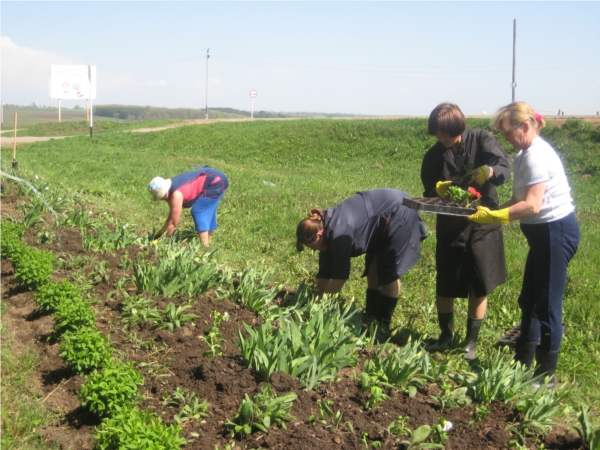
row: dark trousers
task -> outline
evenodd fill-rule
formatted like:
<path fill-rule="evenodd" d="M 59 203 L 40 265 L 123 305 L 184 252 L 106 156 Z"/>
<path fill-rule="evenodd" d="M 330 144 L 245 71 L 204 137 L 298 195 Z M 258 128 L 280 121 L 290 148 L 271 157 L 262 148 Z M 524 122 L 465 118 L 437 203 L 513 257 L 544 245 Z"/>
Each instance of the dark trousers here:
<path fill-rule="evenodd" d="M 527 257 L 523 280 L 522 289 L 518 300 L 522 313 L 521 331 L 520 340 L 524 342 L 540 341 L 540 349 L 547 351 L 559 351 L 562 339 L 562 305 L 567 277 L 567 265 L 576 252 L 580 241 L 580 230 L 574 212 L 565 217 L 552 222 L 540 224 L 521 224 L 521 229 L 527 239 L 530 249 Z"/>

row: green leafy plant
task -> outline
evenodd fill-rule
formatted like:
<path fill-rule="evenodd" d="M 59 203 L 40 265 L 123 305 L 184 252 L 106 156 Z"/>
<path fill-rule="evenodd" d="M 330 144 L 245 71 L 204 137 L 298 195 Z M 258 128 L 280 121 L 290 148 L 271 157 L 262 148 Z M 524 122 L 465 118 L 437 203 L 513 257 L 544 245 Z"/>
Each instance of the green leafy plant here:
<path fill-rule="evenodd" d="M 155 327 L 161 329 L 166 329 L 170 331 L 183 326 L 194 319 L 201 316 L 194 314 L 183 314 L 186 310 L 192 307 L 192 305 L 188 304 L 177 306 L 172 302 L 171 302 L 161 311 L 159 311 L 160 321 Z"/>
<path fill-rule="evenodd" d="M 386 430 L 388 435 L 403 436 L 412 436 L 412 430 L 408 427 L 407 423 L 410 419 L 410 416 L 405 416 L 399 415 L 397 419 L 393 422 L 389 424 Z"/>
<path fill-rule="evenodd" d="M 228 288 L 218 290 L 219 298 L 227 298 L 231 301 L 239 303 L 252 311 L 261 312 L 268 310 L 270 304 L 281 289 L 283 285 L 273 285 L 269 287 L 276 272 L 274 269 L 265 269 L 261 270 L 252 267 L 248 267 L 238 274 L 238 285 L 236 287 L 234 282 L 230 282 Z"/>
<path fill-rule="evenodd" d="M 96 428 L 93 437 L 97 440 L 94 450 L 118 450 L 125 449 L 148 450 L 179 450 L 181 446 L 186 444 L 186 440 L 181 436 L 183 430 L 180 424 L 165 425 L 162 420 L 151 413 L 149 407 L 145 412 L 135 407 L 127 407 L 115 412 L 112 417 L 105 419 L 100 426 Z"/>
<path fill-rule="evenodd" d="M 533 370 L 528 370 L 521 364 L 514 361 L 506 348 L 499 349 L 488 359 L 483 362 L 474 376 L 457 375 L 453 377 L 455 381 L 467 386 L 472 397 L 483 403 L 489 403 L 494 400 L 498 400 L 508 402 L 526 387 L 530 385 L 535 379 L 531 379 Z"/>
<path fill-rule="evenodd" d="M 477 422 L 481 421 L 490 414 L 490 409 L 485 405 L 475 405 L 475 416 L 474 421 Z"/>
<path fill-rule="evenodd" d="M 553 419 L 560 409 L 560 401 L 564 398 L 564 394 L 560 394 L 553 390 L 549 390 L 544 386 L 518 399 L 515 404 L 515 409 L 523 413 L 523 419 L 513 426 L 509 424 L 509 429 L 517 432 L 523 444 L 525 443 L 524 436 L 532 436 L 536 437 L 547 433 L 555 423 Z"/>
<path fill-rule="evenodd" d="M 428 425 L 422 425 L 415 430 L 412 434 L 412 441 L 402 441 L 402 449 L 405 450 L 437 449 L 442 449 L 445 447 L 443 445 L 436 443 L 427 443 L 423 442 L 428 438 L 431 433 L 431 427 Z"/>
<path fill-rule="evenodd" d="M 199 420 L 204 417 L 208 417 L 207 410 L 210 404 L 206 402 L 200 402 L 197 393 L 189 393 L 185 388 L 178 386 L 172 394 L 165 393 L 163 397 L 163 405 L 167 406 L 180 408 L 180 412 L 174 415 L 174 420 L 180 424 L 190 420 Z"/>
<path fill-rule="evenodd" d="M 140 324 L 147 323 L 152 323 L 156 325 L 160 322 L 161 316 L 158 310 L 155 306 L 155 301 L 151 299 L 148 299 L 141 295 L 131 295 L 124 291 L 123 295 L 124 297 L 121 306 L 121 312 L 120 317 L 127 328 L 131 329 Z"/>
<path fill-rule="evenodd" d="M 364 344 L 364 333 L 360 336 L 361 324 L 360 316 L 353 304 L 344 305 L 332 297 L 326 296 L 319 303 L 312 299 L 301 307 L 278 309 L 278 315 L 254 329 L 244 323 L 246 334 L 238 329 L 239 345 L 246 364 L 256 370 L 263 380 L 268 381 L 273 372 L 280 370 L 300 380 L 300 385 L 310 389 L 321 381 L 334 379 L 335 375 L 341 368 L 355 364 L 358 358 L 357 352 Z"/>
<path fill-rule="evenodd" d="M 232 430 L 232 435 L 251 435 L 254 429 L 267 433 L 272 424 L 286 430 L 285 421 L 296 419 L 289 413 L 297 396 L 294 392 L 290 392 L 278 397 L 274 393 L 269 385 L 265 385 L 257 395 L 251 400 L 247 394 L 242 402 L 236 415 L 232 420 L 228 421 L 225 425 Z"/>
<path fill-rule="evenodd" d="M 578 420 L 581 427 L 580 428 L 576 428 L 581 438 L 587 445 L 590 450 L 600 450 L 600 429 L 594 430 L 588 418 L 588 413 L 584 407 L 580 405 L 580 413 L 578 417 Z"/>
<path fill-rule="evenodd" d="M 222 356 L 222 349 L 221 342 L 226 341 L 222 337 L 219 328 L 220 322 L 229 320 L 229 314 L 226 312 L 222 314 L 214 309 L 211 313 L 213 317 L 213 325 L 205 330 L 205 335 L 200 338 L 209 345 L 210 349 L 204 352 L 203 351 L 203 356 L 209 356 L 213 357 L 218 356 Z"/>
<path fill-rule="evenodd" d="M 50 282 L 40 287 L 35 294 L 35 299 L 37 306 L 41 309 L 49 312 L 53 312 L 63 303 L 76 301 L 82 298 L 82 290 L 67 280 L 59 282 Z"/>
<path fill-rule="evenodd" d="M 446 407 L 455 408 L 459 408 L 470 404 L 472 400 L 466 395 L 468 388 L 466 387 L 459 387 L 457 388 L 448 383 L 443 383 L 439 386 L 443 392 L 439 395 L 430 395 L 431 398 L 440 404 L 442 412 Z"/>
<path fill-rule="evenodd" d="M 428 355 L 422 348 L 420 341 L 409 341 L 404 348 L 399 349 L 390 344 L 384 344 L 377 351 L 374 359 L 365 361 L 361 378 L 362 387 L 366 389 L 373 385 L 381 385 L 389 388 L 404 389 L 411 397 L 416 395 L 417 388 L 425 385 L 427 381 L 425 375 L 430 364 Z"/>
<path fill-rule="evenodd" d="M 101 367 L 112 359 L 113 350 L 110 346 L 110 336 L 103 336 L 101 332 L 93 328 L 85 327 L 74 331 L 68 331 L 62 334 L 60 346 L 60 355 L 69 365 L 74 370 L 80 374 L 86 373 L 94 369 Z"/>
<path fill-rule="evenodd" d="M 172 297 L 178 294 L 187 293 L 189 297 L 206 293 L 219 283 L 219 272 L 215 264 L 211 263 L 212 253 L 201 253 L 200 243 L 190 243 L 184 247 L 178 247 L 172 242 L 157 252 L 162 252 L 158 265 L 154 262 L 142 260 L 135 263 L 134 267 L 133 280 L 138 289 L 138 293 L 145 291 L 165 297 Z"/>
<path fill-rule="evenodd" d="M 83 406 L 88 408 L 92 412 L 102 417 L 106 416 L 110 416 L 119 411 L 128 407 L 133 407 L 136 403 L 139 396 L 138 386 L 144 385 L 144 381 L 139 372 L 133 368 L 133 362 L 126 363 L 122 362 L 106 364 L 101 371 L 95 370 L 89 375 L 85 376 L 85 382 L 82 386 L 79 396 Z"/>
<path fill-rule="evenodd" d="M 59 336 L 66 331 L 77 331 L 83 328 L 95 328 L 96 315 L 91 308 L 90 302 L 80 297 L 75 297 L 70 301 L 64 301 L 57 305 L 55 309 L 53 331 L 55 336 Z"/>
<path fill-rule="evenodd" d="M 360 390 L 364 390 L 368 389 L 371 393 L 371 395 L 365 404 L 365 409 L 375 409 L 379 403 L 390 399 L 390 396 L 383 392 L 383 390 L 378 386 L 367 386 L 369 387 L 364 387 Z M 363 371 L 363 375 L 368 377 Z"/>
<path fill-rule="evenodd" d="M 5 220 L 2 220 L 1 224 L 0 251 L 3 258 L 12 258 L 14 253 L 20 252 L 27 246 L 19 240 L 25 235 L 25 228 L 22 224 Z"/>
<path fill-rule="evenodd" d="M 450 186 L 446 194 L 446 197 L 458 204 L 464 204 L 467 208 L 473 203 L 477 201 L 481 198 L 481 194 L 472 188 L 467 191 L 457 186 Z"/>
<path fill-rule="evenodd" d="M 48 282 L 53 271 L 55 258 L 51 251 L 47 250 L 41 250 L 34 248 L 27 248 L 20 254 L 17 265 L 16 263 L 15 279 L 18 283 L 32 290 L 36 289 L 44 284 Z"/>
<path fill-rule="evenodd" d="M 128 230 L 127 224 L 124 225 L 116 225 L 114 231 L 110 231 L 106 226 L 97 226 L 95 232 L 86 232 L 82 231 L 82 238 L 83 248 L 86 250 L 97 251 L 118 250 L 137 244 L 141 244 L 145 238 L 136 235 Z"/>
<path fill-rule="evenodd" d="M 32 227 L 39 222 L 43 220 L 43 216 L 42 207 L 36 203 L 30 210 L 23 219 L 23 223 L 27 228 Z"/>
<path fill-rule="evenodd" d="M 108 261 L 104 260 L 94 266 L 90 274 L 90 278 L 92 279 L 93 283 L 97 284 L 103 282 L 108 282 L 110 277 L 108 267 Z"/>
<path fill-rule="evenodd" d="M 440 444 L 445 441 L 449 441 L 449 436 L 448 438 L 447 432 L 451 426 L 450 422 L 448 422 L 445 418 L 441 417 L 438 422 L 438 423 L 431 427 L 432 439 L 436 442 Z"/>

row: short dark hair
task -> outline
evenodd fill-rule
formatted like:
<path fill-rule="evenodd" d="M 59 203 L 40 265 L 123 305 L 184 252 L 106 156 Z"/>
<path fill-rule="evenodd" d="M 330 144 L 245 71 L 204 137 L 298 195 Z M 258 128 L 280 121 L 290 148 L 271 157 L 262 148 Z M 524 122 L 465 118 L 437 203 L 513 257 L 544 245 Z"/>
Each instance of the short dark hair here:
<path fill-rule="evenodd" d="M 428 131 L 430 135 L 436 135 L 438 132 L 446 134 L 453 137 L 460 135 L 466 128 L 466 124 L 464 116 L 460 109 L 457 105 L 450 103 L 441 103 L 431 112 L 428 123 Z"/>

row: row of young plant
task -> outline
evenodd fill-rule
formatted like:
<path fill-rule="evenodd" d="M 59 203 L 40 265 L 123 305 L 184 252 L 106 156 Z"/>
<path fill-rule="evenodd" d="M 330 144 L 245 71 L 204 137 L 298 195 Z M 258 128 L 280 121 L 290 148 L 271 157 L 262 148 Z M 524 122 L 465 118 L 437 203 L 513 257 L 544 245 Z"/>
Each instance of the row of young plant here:
<path fill-rule="evenodd" d="M 195 316 L 183 314 L 190 304 L 177 306 L 171 303 L 161 312 L 152 307 L 152 300 L 143 299 L 142 292 L 168 297 L 188 294 L 188 300 L 219 285 L 219 297 L 226 297 L 260 313 L 264 321 L 255 330 L 245 324 L 245 332 L 239 331 L 239 345 L 247 365 L 251 367 L 267 382 L 274 371 L 281 370 L 297 378 L 301 386 L 312 388 L 320 382 L 332 380 L 341 368 L 357 364 L 359 351 L 366 345 L 374 344 L 360 328 L 361 316 L 352 304 L 343 305 L 338 299 L 326 298 L 317 303 L 304 285 L 282 308 L 271 304 L 280 287 L 272 284 L 274 271 L 248 268 L 237 274 L 228 268 L 220 269 L 212 262 L 210 254 L 200 252 L 194 245 L 182 247 L 171 239 L 156 246 L 159 264 L 141 261 L 133 265 L 134 273 L 133 279 L 139 295 L 127 297 L 123 304 L 123 317 L 132 324 L 148 321 L 166 324 L 171 329 L 192 320 Z M 410 343 L 401 350 L 385 345 L 378 349 L 375 359 L 366 361 L 360 379 L 361 388 L 371 394 L 364 408 L 374 408 L 387 398 L 388 389 L 400 389 L 412 396 L 428 382 L 438 382 L 442 393 L 431 397 L 441 404 L 442 411 L 448 407 L 460 407 L 474 399 L 479 402 L 477 417 L 485 417 L 488 402 L 499 400 L 513 405 L 524 414 L 525 421 L 511 427 L 522 445 L 525 437 L 536 437 L 546 433 L 553 423 L 552 417 L 558 412 L 557 403 L 562 394 L 542 389 L 530 392 L 524 388 L 531 382 L 531 375 L 499 352 L 483 364 L 476 373 L 457 375 L 447 374 L 447 365 L 435 363 L 422 348 L 419 342 Z M 81 228 L 84 245 L 93 250 L 117 249 L 135 243 L 144 245 L 143 239 L 127 232 L 127 226 L 118 227 L 112 232 L 97 232 L 108 229 L 81 208 L 69 211 L 62 223 Z M 213 313 L 214 323 L 207 331 L 204 339 L 211 348 L 206 354 L 219 356 L 222 339 L 217 327 L 223 318 Z M 584 409 L 580 415 L 582 437 L 592 448 L 600 442 L 600 430 L 591 430 Z M 260 427 L 246 426 L 248 414 L 241 413 L 248 398 L 243 401 L 237 416 L 229 422 L 235 433 L 241 434 Z M 270 423 L 271 419 L 261 419 L 260 408 L 255 408 L 257 412 L 251 422 Z M 439 441 L 443 441 L 443 433 L 435 433 Z"/>
<path fill-rule="evenodd" d="M 53 267 L 54 257 L 51 252 L 30 248 L 19 240 L 25 233 L 24 225 L 2 221 L 2 258 L 9 258 L 15 267 L 15 281 L 29 290 L 37 289 L 35 296 L 36 303 L 41 310 L 54 315 L 54 321 L 51 338 L 60 343 L 60 355 L 68 364 L 70 369 L 86 378 L 79 395 L 83 406 L 104 420 L 96 432 L 96 448 L 101 450 L 126 448 L 149 449 L 153 448 L 176 449 L 187 442 L 181 437 L 182 429 L 179 424 L 167 425 L 148 411 L 142 411 L 136 406 L 140 396 L 139 387 L 145 383 L 139 372 L 133 368 L 133 364 L 117 360 L 110 345 L 110 336 L 104 336 L 96 327 L 96 315 L 92 308 L 92 303 L 86 299 L 82 290 L 68 281 L 49 282 Z"/>

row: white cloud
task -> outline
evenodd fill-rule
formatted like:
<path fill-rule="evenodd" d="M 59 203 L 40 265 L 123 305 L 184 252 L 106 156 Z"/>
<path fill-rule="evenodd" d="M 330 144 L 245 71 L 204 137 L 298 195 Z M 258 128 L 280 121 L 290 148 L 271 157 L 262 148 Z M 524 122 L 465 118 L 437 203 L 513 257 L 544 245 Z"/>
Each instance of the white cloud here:
<path fill-rule="evenodd" d="M 40 78 L 45 79 L 49 79 L 50 65 L 82 65 L 70 58 L 53 53 L 20 46 L 13 42 L 7 35 L 0 37 L 0 51 L 2 55 L 2 72 L 3 82 L 7 81 L 13 86 L 20 86 L 25 87 L 34 83 L 38 86 Z"/>
<path fill-rule="evenodd" d="M 168 85 L 167 81 L 163 79 L 164 80 L 156 81 L 150 81 L 146 83 L 147 85 L 152 86 L 166 86 Z"/>

